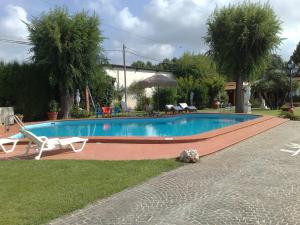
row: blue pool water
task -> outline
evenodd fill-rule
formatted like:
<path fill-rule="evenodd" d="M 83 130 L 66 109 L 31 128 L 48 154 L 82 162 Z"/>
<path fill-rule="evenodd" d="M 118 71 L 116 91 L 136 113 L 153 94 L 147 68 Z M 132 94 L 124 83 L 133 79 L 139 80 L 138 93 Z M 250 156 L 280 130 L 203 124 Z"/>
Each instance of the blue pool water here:
<path fill-rule="evenodd" d="M 189 136 L 209 131 L 257 118 L 259 116 L 251 115 L 217 114 L 184 114 L 172 117 L 156 118 L 133 118 L 89 120 L 64 121 L 44 123 L 26 126 L 27 129 L 39 136 L 55 137 L 72 136 L 135 136 L 156 137 L 161 136 L 165 137 L 184 136 Z M 13 136 L 15 138 L 22 138 L 21 133 Z"/>

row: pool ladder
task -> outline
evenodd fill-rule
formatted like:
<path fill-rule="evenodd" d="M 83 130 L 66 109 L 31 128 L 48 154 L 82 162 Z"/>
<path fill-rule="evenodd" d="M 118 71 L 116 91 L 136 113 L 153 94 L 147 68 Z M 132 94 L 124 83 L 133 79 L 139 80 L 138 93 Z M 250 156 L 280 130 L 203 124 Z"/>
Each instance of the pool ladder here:
<path fill-rule="evenodd" d="M 8 115 L 5 119 L 4 124 L 6 133 L 7 132 L 10 130 L 10 119 L 13 118 L 16 123 L 22 128 L 25 128 L 25 126 L 23 122 L 22 122 L 18 116 L 14 115 Z"/>

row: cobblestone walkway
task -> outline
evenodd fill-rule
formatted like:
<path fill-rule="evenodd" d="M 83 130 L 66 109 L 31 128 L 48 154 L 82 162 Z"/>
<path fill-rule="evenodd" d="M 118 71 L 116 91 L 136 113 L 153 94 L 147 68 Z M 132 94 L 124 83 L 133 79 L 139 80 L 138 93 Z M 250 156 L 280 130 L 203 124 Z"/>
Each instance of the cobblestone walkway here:
<path fill-rule="evenodd" d="M 279 151 L 291 142 L 300 144 L 300 122 L 288 122 L 278 127 L 215 154 L 202 158 L 200 163 L 185 166 L 157 177 L 139 186 L 124 191 L 104 200 L 95 203 L 85 208 L 51 222 L 54 225 L 62 224 L 67 225 L 86 224 L 90 225 L 97 224 L 106 224 L 151 225 L 155 224 L 168 225 L 213 224 L 219 225 L 224 224 L 268 224 L 272 225 L 279 224 L 289 224 L 293 225 L 300 224 L 300 155 L 292 157 L 290 153 Z"/>

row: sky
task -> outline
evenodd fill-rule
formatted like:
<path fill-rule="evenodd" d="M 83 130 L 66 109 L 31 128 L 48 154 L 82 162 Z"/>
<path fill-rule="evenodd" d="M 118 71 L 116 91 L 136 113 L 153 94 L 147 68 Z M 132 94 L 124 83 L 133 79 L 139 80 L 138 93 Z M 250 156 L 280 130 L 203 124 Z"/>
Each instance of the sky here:
<path fill-rule="evenodd" d="M 33 18 L 38 16 L 56 6 L 66 6 L 72 14 L 84 9 L 92 13 L 94 12 L 100 17 L 100 29 L 105 39 L 103 43 L 103 48 L 108 59 L 114 64 L 122 64 L 122 53 L 121 51 L 123 44 L 127 47 L 126 62 L 129 66 L 135 60 L 150 61 L 155 64 L 165 58 L 180 57 L 184 52 L 199 53 L 206 53 L 207 47 L 203 40 L 208 28 L 206 24 L 208 18 L 216 7 L 220 7 L 241 2 L 241 0 L 0 0 L 0 39 L 27 40 L 28 32 L 24 22 L 30 23 Z M 274 53 L 281 55 L 283 59 L 288 60 L 300 39 L 300 15 L 298 8 L 298 0 L 290 0 L 286 1 L 278 0 L 260 0 L 261 3 L 267 2 L 271 5 L 282 24 L 282 31 L 280 35 L 283 39 L 282 43 Z M 30 60 L 30 46 L 17 44 L 0 42 L 0 61 L 26 61 Z"/>

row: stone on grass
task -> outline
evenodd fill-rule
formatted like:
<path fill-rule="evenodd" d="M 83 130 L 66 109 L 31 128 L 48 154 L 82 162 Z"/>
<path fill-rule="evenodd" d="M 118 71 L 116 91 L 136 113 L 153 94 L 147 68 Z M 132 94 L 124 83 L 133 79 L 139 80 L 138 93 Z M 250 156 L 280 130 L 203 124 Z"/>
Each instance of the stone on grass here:
<path fill-rule="evenodd" d="M 180 161 L 188 163 L 196 163 L 199 159 L 199 155 L 196 149 L 190 149 L 186 150 L 185 149 L 182 153 L 181 151 L 180 158 L 179 156 Z"/>

